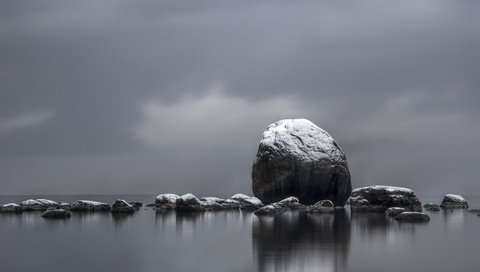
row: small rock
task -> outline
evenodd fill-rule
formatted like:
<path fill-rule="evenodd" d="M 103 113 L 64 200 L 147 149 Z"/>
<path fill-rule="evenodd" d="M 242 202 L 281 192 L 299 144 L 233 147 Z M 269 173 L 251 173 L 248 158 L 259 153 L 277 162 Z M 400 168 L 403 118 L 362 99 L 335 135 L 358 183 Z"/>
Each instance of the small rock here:
<path fill-rule="evenodd" d="M 194 195 L 190 193 L 183 195 L 176 201 L 176 208 L 174 208 L 178 211 L 202 211 L 203 209 L 201 201 Z"/>
<path fill-rule="evenodd" d="M 310 213 L 333 213 L 335 208 L 334 207 L 334 203 L 329 200 L 322 200 L 307 208 L 307 212 Z"/>
<path fill-rule="evenodd" d="M 9 204 L 5 204 L 1 206 L 0 207 L 0 212 L 3 213 L 19 213 L 23 212 L 23 209 L 18 204 L 14 203 L 7 203 Z"/>
<path fill-rule="evenodd" d="M 179 195 L 173 194 L 161 194 L 157 196 L 155 201 L 155 205 L 158 210 L 172 210 L 176 208 L 177 201 L 181 198 Z"/>
<path fill-rule="evenodd" d="M 407 188 L 391 186 L 377 185 L 364 187 L 353 189 L 350 199 L 351 209 L 352 211 L 367 212 L 384 212 L 391 207 L 401 207 L 408 211 L 422 212 L 422 208 L 421 203 L 412 190 Z"/>
<path fill-rule="evenodd" d="M 468 209 L 468 202 L 460 195 L 450 194 L 446 194 L 444 197 L 440 207 L 446 209 Z"/>
<path fill-rule="evenodd" d="M 64 202 L 58 204 L 58 208 L 61 209 L 70 210 L 71 208 L 71 204 Z"/>
<path fill-rule="evenodd" d="M 221 204 L 224 208 L 225 209 L 239 209 L 240 207 L 241 206 L 239 201 L 231 199 L 227 199 Z"/>
<path fill-rule="evenodd" d="M 41 215 L 41 216 L 45 218 L 54 219 L 63 219 L 70 218 L 72 213 L 63 209 L 50 209 L 46 211 Z"/>
<path fill-rule="evenodd" d="M 430 221 L 430 217 L 426 214 L 421 212 L 403 212 L 393 218 L 398 221 L 413 222 L 428 222 Z"/>
<path fill-rule="evenodd" d="M 104 212 L 111 211 L 111 207 L 109 204 L 101 202 L 86 200 L 78 200 L 71 205 L 71 211 L 82 211 L 96 212 L 94 211 Z"/>
<path fill-rule="evenodd" d="M 143 206 L 143 203 L 141 202 L 129 202 L 129 204 L 136 208 L 139 208 Z"/>
<path fill-rule="evenodd" d="M 243 210 L 256 210 L 264 206 L 260 199 L 256 198 L 257 197 L 252 197 L 242 194 L 235 194 L 229 199 L 235 200 L 239 202 L 240 206 L 239 208 Z"/>
<path fill-rule="evenodd" d="M 127 202 L 126 201 L 118 198 L 112 206 L 111 212 L 114 213 L 133 213 L 135 210 L 135 208 Z"/>
<path fill-rule="evenodd" d="M 278 204 L 280 204 L 287 208 L 292 209 L 306 209 L 306 206 L 300 203 L 298 198 L 294 197 L 288 197 L 278 202 Z"/>
<path fill-rule="evenodd" d="M 436 204 L 432 203 L 428 203 L 423 206 L 423 208 L 427 211 L 431 211 L 433 212 L 440 211 L 440 207 Z"/>
<path fill-rule="evenodd" d="M 200 200 L 202 209 L 206 211 L 211 211 L 222 210 L 226 208 L 221 204 L 220 204 L 213 199 L 207 198 L 202 198 L 202 200 Z"/>
<path fill-rule="evenodd" d="M 272 204 L 264 206 L 254 212 L 255 215 L 260 216 L 274 216 L 279 215 L 285 212 L 286 210 L 286 208 L 276 203 L 274 204 Z"/>
<path fill-rule="evenodd" d="M 406 209 L 399 207 L 391 207 L 387 209 L 386 212 L 388 216 L 392 216 L 392 217 L 396 216 L 401 213 L 406 211 L 404 210 Z"/>

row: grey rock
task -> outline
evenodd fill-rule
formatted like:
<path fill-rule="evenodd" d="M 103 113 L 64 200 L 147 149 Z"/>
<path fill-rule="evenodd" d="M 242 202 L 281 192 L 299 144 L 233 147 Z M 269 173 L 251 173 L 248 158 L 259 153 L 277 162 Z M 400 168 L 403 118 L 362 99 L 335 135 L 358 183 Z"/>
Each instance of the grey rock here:
<path fill-rule="evenodd" d="M 61 209 L 70 210 L 71 208 L 71 204 L 64 202 L 58 204 L 58 208 Z"/>
<path fill-rule="evenodd" d="M 201 206 L 204 211 L 214 211 L 223 210 L 227 208 L 213 199 L 206 198 L 204 198 L 200 200 Z M 225 201 L 221 201 L 222 203 Z"/>
<path fill-rule="evenodd" d="M 404 212 L 405 212 L 405 208 L 397 207 L 391 207 L 387 209 L 386 212 L 388 216 L 392 216 L 392 217 L 396 216 L 401 213 Z"/>
<path fill-rule="evenodd" d="M 178 211 L 187 211 L 191 212 L 196 211 L 200 211 L 204 210 L 204 207 L 202 207 L 202 202 L 194 195 L 190 193 L 183 195 L 176 201 L 176 205 L 175 209 Z"/>
<path fill-rule="evenodd" d="M 144 206 L 148 207 L 154 207 L 157 205 L 154 203 L 149 203 Z"/>
<path fill-rule="evenodd" d="M 132 213 L 135 211 L 135 207 L 130 204 L 124 200 L 118 198 L 112 206 L 111 212 L 114 213 Z"/>
<path fill-rule="evenodd" d="M 421 203 L 412 190 L 407 188 L 390 186 L 376 185 L 353 189 L 350 200 L 351 210 L 361 212 L 384 212 L 391 207 L 399 207 L 403 208 L 407 211 L 412 211 L 421 212 L 422 208 Z"/>
<path fill-rule="evenodd" d="M 430 221 L 430 217 L 426 214 L 421 212 L 403 212 L 393 218 L 398 221 L 413 222 L 428 222 Z"/>
<path fill-rule="evenodd" d="M 49 208 L 56 208 L 58 207 L 58 203 L 54 201 L 46 199 L 30 199 L 23 201 L 20 203 L 20 207 L 25 211 L 43 210 L 47 210 Z"/>
<path fill-rule="evenodd" d="M 71 211 L 80 212 L 106 212 L 111 211 L 111 207 L 109 204 L 101 202 L 86 200 L 78 200 L 71 205 Z"/>
<path fill-rule="evenodd" d="M 295 196 L 304 204 L 310 205 L 324 199 L 330 200 L 337 206 L 343 206 L 351 193 L 351 179 L 345 154 L 330 135 L 325 131 L 306 119 L 285 119 L 269 125 L 263 135 L 252 169 L 252 186 L 254 195 L 266 204 L 277 202 L 289 196 Z"/>
<path fill-rule="evenodd" d="M 0 207 L 0 213 L 19 213 L 23 212 L 23 210 L 21 206 L 15 203 L 7 203 L 9 204 L 5 204 L 1 206 Z"/>
<path fill-rule="evenodd" d="M 460 195 L 450 194 L 446 194 L 443 199 L 441 204 L 440 207 L 446 209 L 468 209 L 469 206 L 467 200 L 466 202 L 465 198 Z"/>
<path fill-rule="evenodd" d="M 423 206 L 423 207 L 426 211 L 437 212 L 435 211 L 440 211 L 440 207 L 436 204 L 432 203 L 428 203 Z"/>
<path fill-rule="evenodd" d="M 135 208 L 139 208 L 143 206 L 143 204 L 144 203 L 135 201 L 133 202 L 129 202 L 129 204 L 133 206 Z"/>
<path fill-rule="evenodd" d="M 63 209 L 50 209 L 46 211 L 41 215 L 41 216 L 45 218 L 52 219 L 63 219 L 70 218 L 72 213 Z"/>
<path fill-rule="evenodd" d="M 335 208 L 334 207 L 334 203 L 329 200 L 322 200 L 307 208 L 307 212 L 310 213 L 334 213 Z"/>
<path fill-rule="evenodd" d="M 234 200 L 238 202 L 239 202 L 239 208 L 243 210 L 256 210 L 264 206 L 261 200 L 255 197 L 251 197 L 243 194 L 234 194 L 230 199 Z"/>
<path fill-rule="evenodd" d="M 254 212 L 255 215 L 260 216 L 274 216 L 279 215 L 283 213 L 287 210 L 287 208 L 277 203 L 273 204 L 272 204 L 264 206 Z"/>
<path fill-rule="evenodd" d="M 226 199 L 225 202 L 224 202 L 221 204 L 224 209 L 239 209 L 241 205 L 239 201 L 231 199 Z"/>
<path fill-rule="evenodd" d="M 155 204 L 157 210 L 174 210 L 176 207 L 177 202 L 181 197 L 175 194 L 161 194 L 156 197 Z"/>
<path fill-rule="evenodd" d="M 299 202 L 299 199 L 295 197 L 288 197 L 278 202 L 278 204 L 280 204 L 287 208 L 292 209 L 306 209 L 307 207 Z"/>

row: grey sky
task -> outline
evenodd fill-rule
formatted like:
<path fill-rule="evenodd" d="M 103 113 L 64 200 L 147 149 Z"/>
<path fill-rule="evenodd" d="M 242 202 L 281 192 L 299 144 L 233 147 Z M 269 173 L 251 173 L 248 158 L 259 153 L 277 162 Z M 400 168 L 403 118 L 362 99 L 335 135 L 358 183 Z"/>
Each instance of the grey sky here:
<path fill-rule="evenodd" d="M 265 1 L 20 1 L 7 0 L 0 2 L 0 194 L 73 193 L 148 193 L 177 192 L 220 193 L 251 192 L 251 166 L 261 134 L 267 125 L 282 118 L 304 117 L 329 131 L 345 151 L 350 165 L 354 187 L 372 184 L 388 184 L 410 187 L 423 194 L 461 193 L 480 194 L 479 146 L 476 142 L 480 135 L 480 31 L 479 2 L 434 0 L 414 1 Z"/>

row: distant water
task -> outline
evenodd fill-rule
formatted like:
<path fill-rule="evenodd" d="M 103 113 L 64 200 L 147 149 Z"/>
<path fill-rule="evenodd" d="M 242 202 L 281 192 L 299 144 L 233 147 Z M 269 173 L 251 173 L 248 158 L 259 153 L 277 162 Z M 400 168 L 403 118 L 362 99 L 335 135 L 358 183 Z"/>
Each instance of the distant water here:
<path fill-rule="evenodd" d="M 377 213 L 358 213 L 350 214 L 348 208 L 337 210 L 334 216 L 326 214 L 310 216 L 301 211 L 289 212 L 274 218 L 258 218 L 250 212 L 231 211 L 196 213 L 157 213 L 150 208 L 143 207 L 133 215 L 114 216 L 109 213 L 94 213 L 90 214 L 74 213 L 71 219 L 54 221 L 41 218 L 39 212 L 27 212 L 18 215 L 0 214 L 0 271 L 63 271 L 73 272 L 97 271 L 134 272 L 206 271 L 211 272 L 242 271 L 340 271 L 371 272 L 380 271 L 479 271 L 480 234 L 480 217 L 475 213 L 456 211 L 428 212 L 432 220 L 426 224 L 399 223 Z M 154 197 L 129 195 L 123 196 L 1 196 L 0 203 L 18 202 L 31 197 L 71 202 L 78 199 L 87 199 L 103 201 L 111 203 L 118 197 L 131 201 L 152 202 Z M 480 208 L 480 197 L 467 197 L 472 208 Z M 441 197 L 423 197 L 422 202 L 441 202 Z"/>

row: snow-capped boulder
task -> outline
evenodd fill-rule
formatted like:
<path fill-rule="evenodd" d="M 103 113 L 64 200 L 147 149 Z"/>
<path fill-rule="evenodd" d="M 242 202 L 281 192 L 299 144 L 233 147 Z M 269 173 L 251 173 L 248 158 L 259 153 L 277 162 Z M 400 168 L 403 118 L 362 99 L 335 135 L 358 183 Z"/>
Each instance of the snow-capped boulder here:
<path fill-rule="evenodd" d="M 261 200 L 255 197 L 251 197 L 243 194 L 234 194 L 230 199 L 237 201 L 239 204 L 239 208 L 243 210 L 256 210 L 264 206 Z"/>
<path fill-rule="evenodd" d="M 443 199 L 441 204 L 440 207 L 447 209 L 456 209 L 454 208 L 461 209 L 468 209 L 468 203 L 465 199 L 465 198 L 460 195 L 450 194 L 446 194 Z"/>
<path fill-rule="evenodd" d="M 254 212 L 255 215 L 260 216 L 274 216 L 279 215 L 285 212 L 287 208 L 278 203 L 274 203 L 274 204 L 267 205 L 262 207 Z"/>
<path fill-rule="evenodd" d="M 63 219 L 70 218 L 72 213 L 63 209 L 48 209 L 48 210 L 44 212 L 41 216 L 45 218 L 52 219 Z"/>
<path fill-rule="evenodd" d="M 176 201 L 176 208 L 174 208 L 178 211 L 202 211 L 203 209 L 201 201 L 194 195 L 190 193 L 183 195 Z"/>
<path fill-rule="evenodd" d="M 1 206 L 0 207 L 0 212 L 3 213 L 20 213 L 24 210 L 18 204 L 14 203 L 7 203 L 9 204 L 5 204 Z"/>
<path fill-rule="evenodd" d="M 208 198 L 204 198 L 200 199 L 202 210 L 207 211 L 213 211 L 222 210 L 226 208 L 223 205 L 216 201 L 214 200 L 218 200 L 223 203 L 225 201 L 223 201 L 219 199 L 207 197 Z"/>
<path fill-rule="evenodd" d="M 269 125 L 264 133 L 259 145 L 258 151 L 252 167 L 252 185 L 254 195 L 265 203 L 273 203 L 290 196 L 295 196 L 304 204 L 313 204 L 321 200 L 328 199 L 338 206 L 343 206 L 351 193 L 351 181 L 346 156 L 336 142 L 327 132 L 306 119 L 285 119 Z"/>
<path fill-rule="evenodd" d="M 25 211 L 40 210 L 46 210 L 49 208 L 56 208 L 58 207 L 58 203 L 54 201 L 46 199 L 27 199 L 29 200 L 22 201 L 20 204 L 21 208 Z"/>
<path fill-rule="evenodd" d="M 426 214 L 421 212 L 403 212 L 394 217 L 394 219 L 398 221 L 413 222 L 428 222 L 430 221 L 430 217 Z"/>
<path fill-rule="evenodd" d="M 421 203 L 412 190 L 407 188 L 391 186 L 376 185 L 364 187 L 354 189 L 351 194 L 350 203 L 352 211 L 371 212 L 384 212 L 391 207 L 400 207 L 408 211 L 422 212 L 422 208 Z"/>
<path fill-rule="evenodd" d="M 423 206 L 423 208 L 427 211 L 432 211 L 432 212 L 436 211 L 440 211 L 440 207 L 436 204 L 432 203 L 428 203 Z"/>
<path fill-rule="evenodd" d="M 109 204 L 101 202 L 86 200 L 78 200 L 71 205 L 71 211 L 83 211 L 96 212 L 94 211 L 104 212 L 111 211 L 111 207 Z"/>
<path fill-rule="evenodd" d="M 386 212 L 388 216 L 392 216 L 392 217 L 396 216 L 401 213 L 404 212 L 405 212 L 405 208 L 397 207 L 391 207 L 387 209 Z"/>
<path fill-rule="evenodd" d="M 227 199 L 221 204 L 224 208 L 225 209 L 239 209 L 241 205 L 239 201 L 232 199 Z"/>
<path fill-rule="evenodd" d="M 307 208 L 307 212 L 310 213 L 334 213 L 334 205 L 332 201 L 328 200 L 322 200 Z"/>
<path fill-rule="evenodd" d="M 111 212 L 114 213 L 132 213 L 135 211 L 135 207 L 130 204 L 126 201 L 118 198 L 112 206 Z"/>
<path fill-rule="evenodd" d="M 276 203 L 280 204 L 285 207 L 291 209 L 305 209 L 306 207 L 306 206 L 300 203 L 298 198 L 294 197 L 288 197 Z"/>
<path fill-rule="evenodd" d="M 173 194 L 161 194 L 156 197 L 155 204 L 157 210 L 171 210 L 175 209 L 177 202 L 181 197 L 179 195 Z"/>

